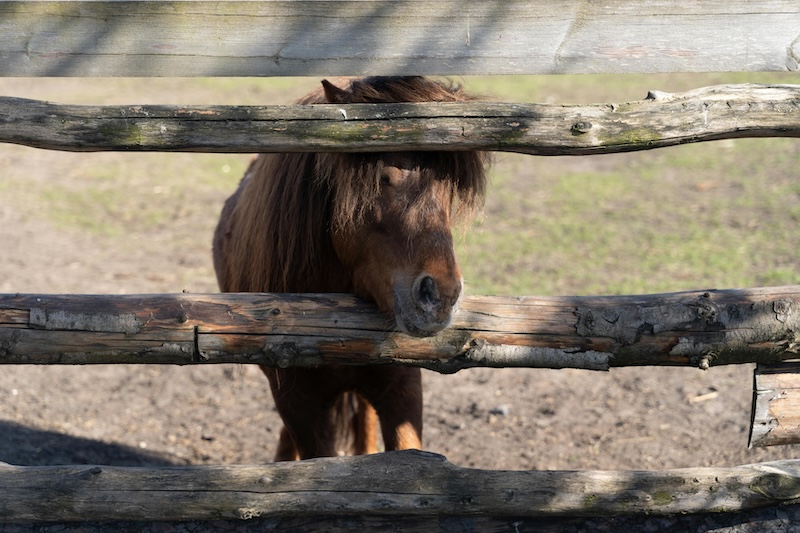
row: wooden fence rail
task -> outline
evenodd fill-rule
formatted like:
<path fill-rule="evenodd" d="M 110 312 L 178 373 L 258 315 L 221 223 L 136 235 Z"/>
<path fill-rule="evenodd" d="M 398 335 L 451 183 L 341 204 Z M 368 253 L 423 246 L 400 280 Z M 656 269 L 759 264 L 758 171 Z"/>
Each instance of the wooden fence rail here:
<path fill-rule="evenodd" d="M 721 468 L 690 468 L 659 471 L 537 471 L 500 472 L 456 467 L 440 456 L 426 452 L 408 451 L 367 456 L 316 460 L 255 466 L 221 466 L 159 468 L 92 466 L 66 466 L 34 467 L 0 466 L 0 523 L 142 520 L 160 521 L 307 517 L 355 516 L 377 518 L 380 525 L 396 527 L 413 518 L 442 519 L 446 517 L 583 517 L 639 514 L 668 515 L 713 511 L 719 513 L 800 502 L 800 461 L 787 461 Z"/>
<path fill-rule="evenodd" d="M 689 365 L 697 367 L 748 362 L 772 363 L 796 358 L 800 343 L 800 285 L 780 288 L 689 292 L 643 296 L 579 297 L 466 297 L 451 327 L 432 338 L 415 338 L 394 331 L 394 325 L 373 307 L 347 295 L 275 294 L 152 295 L 104 296 L 82 295 L 0 295 L 0 363 L 77 364 L 116 363 L 255 363 L 278 367 L 329 364 L 408 364 L 447 373 L 474 366 L 607 369 L 611 367 L 638 365 Z"/>
<path fill-rule="evenodd" d="M 467 0 L 279 1 L 0 1 L 0 76 L 238 76 L 427 74 L 432 75 L 752 71 L 796 71 L 800 62 L 800 11 L 795 0 L 773 0 L 769 2 L 701 0 L 680 3 L 628 0 L 589 2 L 582 0 L 502 0 L 476 2 Z"/>
<path fill-rule="evenodd" d="M 366 104 L 298 106 L 87 106 L 65 105 L 14 98 L 0 98 L 0 141 L 42 148 L 73 151 L 201 151 L 205 152 L 382 151 L 417 149 L 482 150 L 519 152 L 537 155 L 576 155 L 633 151 L 701 141 L 746 137 L 800 137 L 800 85 L 761 85 L 743 84 L 708 87 L 682 93 L 650 92 L 645 100 L 620 104 L 570 105 L 480 103 L 452 104 Z"/>

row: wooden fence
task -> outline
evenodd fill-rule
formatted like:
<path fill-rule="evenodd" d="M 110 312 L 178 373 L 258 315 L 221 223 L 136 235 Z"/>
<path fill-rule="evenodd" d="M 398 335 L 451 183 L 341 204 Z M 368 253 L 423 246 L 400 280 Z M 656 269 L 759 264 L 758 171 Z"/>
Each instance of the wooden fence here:
<path fill-rule="evenodd" d="M 617 0 L 603 3 L 571 0 L 471 2 L 467 0 L 333 1 L 155 1 L 54 1 L 0 1 L 0 72 L 8 76 L 211 76 L 358 75 L 414 74 L 429 75 L 751 71 L 796 71 L 800 63 L 799 14 L 795 0 L 774 0 L 766 2 L 699 0 L 689 5 L 650 1 Z"/>
<path fill-rule="evenodd" d="M 0 74 L 7 76 L 179 76 L 537 73 L 720 71 L 797 71 L 800 60 L 800 10 L 794 0 L 763 3 L 702 1 L 672 6 L 661 2 L 549 0 L 543 2 L 311 1 L 227 2 L 0 1 Z M 343 362 L 350 364 L 410 364 L 448 372 L 471 366 L 577 367 L 603 370 L 611 366 L 653 364 L 708 366 L 744 362 L 777 363 L 796 358 L 800 325 L 800 287 L 607 298 L 468 298 L 453 328 L 432 339 L 414 339 L 386 330 L 385 319 L 368 306 L 344 295 L 155 295 L 138 297 L 14 295 L 0 296 L 0 362 L 63 364 L 134 362 L 190 364 L 238 361 L 283 366 Z M 542 518 L 570 525 L 574 519 L 614 515 L 636 520 L 690 513 L 747 511 L 777 504 L 800 504 L 800 463 L 793 461 L 728 468 L 704 468 L 649 472 L 492 472 L 456 468 L 437 456 L 418 452 L 258 466 L 163 468 L 0 466 L 0 523 L 244 520 L 254 528 L 317 527 L 322 523 L 339 530 L 403 523 L 419 529 L 448 520 L 451 527 L 522 527 Z M 648 149 L 691 142 L 751 136 L 800 136 L 800 86 L 735 85 L 699 89 L 681 94 L 649 93 L 643 101 L 589 106 L 482 104 L 219 107 L 151 106 L 71 106 L 0 97 L 0 141 L 59 150 L 205 151 L 214 152 L 437 149 L 513 151 L 540 155 L 605 153 Z M 772 434 L 775 412 L 776 390 L 795 391 L 784 368 L 760 370 L 764 392 L 753 439 L 762 443 L 788 442 L 791 431 Z"/>

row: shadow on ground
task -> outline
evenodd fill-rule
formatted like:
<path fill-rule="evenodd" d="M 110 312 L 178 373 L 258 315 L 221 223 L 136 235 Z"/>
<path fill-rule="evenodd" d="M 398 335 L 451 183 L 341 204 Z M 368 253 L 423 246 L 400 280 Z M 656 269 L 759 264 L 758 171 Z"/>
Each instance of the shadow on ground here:
<path fill-rule="evenodd" d="M 16 465 L 34 466 L 86 464 L 125 466 L 164 466 L 181 465 L 187 463 L 167 455 L 123 445 L 76 437 L 55 432 L 36 429 L 5 421 L 0 421 L 0 462 Z"/>

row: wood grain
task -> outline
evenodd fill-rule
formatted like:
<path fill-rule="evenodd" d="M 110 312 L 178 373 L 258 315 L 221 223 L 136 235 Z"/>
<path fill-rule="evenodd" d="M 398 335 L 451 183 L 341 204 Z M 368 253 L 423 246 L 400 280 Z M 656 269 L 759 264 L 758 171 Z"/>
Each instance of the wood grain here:
<path fill-rule="evenodd" d="M 750 447 L 760 447 L 800 443 L 800 363 L 793 362 L 775 365 L 758 365 L 754 374 L 754 391 L 750 443 Z"/>
<path fill-rule="evenodd" d="M 800 286 L 742 290 L 698 291 L 657 295 L 598 297 L 465 297 L 452 326 L 434 337 L 416 338 L 395 331 L 393 322 L 372 306 L 347 295 L 323 294 L 24 295 L 0 295 L 0 363 L 71 364 L 129 363 L 255 363 L 278 367 L 332 364 L 403 364 L 423 367 L 446 373 L 477 366 L 492 367 L 583 368 L 596 370 L 635 365 L 687 365 L 699 367 L 750 362 L 774 363 L 798 357 L 800 322 Z"/>
<path fill-rule="evenodd" d="M 797 71 L 800 54 L 800 11 L 795 0 L 772 0 L 768 2 L 701 0 L 688 3 L 624 0 L 591 3 L 581 0 L 521 0 L 476 2 L 467 0 L 277 1 L 0 1 L 0 76 L 267 76 L 528 74 L 745 71 Z"/>
<path fill-rule="evenodd" d="M 539 155 L 577 155 L 634 151 L 702 141 L 746 137 L 800 137 L 800 85 L 767 85 L 740 84 L 708 87 L 682 93 L 650 92 L 645 100 L 617 104 L 573 105 L 479 103 L 318 105 L 312 106 L 77 106 L 14 98 L 0 98 L 0 141 L 35 147 L 71 151 L 111 151 L 267 152 L 441 150 L 485 150 L 518 152 Z"/>
<path fill-rule="evenodd" d="M 256 466 L 218 466 L 157 468 L 93 466 L 89 465 L 33 467 L 0 465 L 0 523 L 40 523 L 57 521 L 160 520 L 247 519 L 260 517 L 325 516 L 353 515 L 398 520 L 425 517 L 477 516 L 490 517 L 576 517 L 638 514 L 667 515 L 691 513 L 739 511 L 771 505 L 797 503 L 800 498 L 800 461 L 787 461 L 722 468 L 690 468 L 660 471 L 491 471 L 456 467 L 434 453 L 407 451 L 356 457 L 330 458 Z"/>

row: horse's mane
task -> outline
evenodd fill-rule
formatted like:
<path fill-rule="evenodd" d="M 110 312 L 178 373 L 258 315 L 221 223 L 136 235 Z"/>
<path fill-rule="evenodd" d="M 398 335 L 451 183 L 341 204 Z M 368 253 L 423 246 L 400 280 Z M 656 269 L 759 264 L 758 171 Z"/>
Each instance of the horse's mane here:
<path fill-rule="evenodd" d="M 287 153 L 260 155 L 250 166 L 237 193 L 238 200 L 234 209 L 223 290 L 257 292 L 350 292 L 352 288 L 349 276 L 336 257 L 329 235 L 358 222 L 376 199 L 380 191 L 381 160 L 378 155 L 366 153 Z M 459 86 L 420 77 L 376 77 L 350 80 L 337 84 L 347 93 L 347 103 L 455 102 L 472 100 Z M 460 211 L 470 211 L 482 201 L 484 192 L 486 154 L 479 152 L 431 152 L 417 153 L 422 162 L 423 180 L 441 179 L 450 184 L 451 198 Z M 301 104 L 328 103 L 321 87 L 297 102 Z"/>

